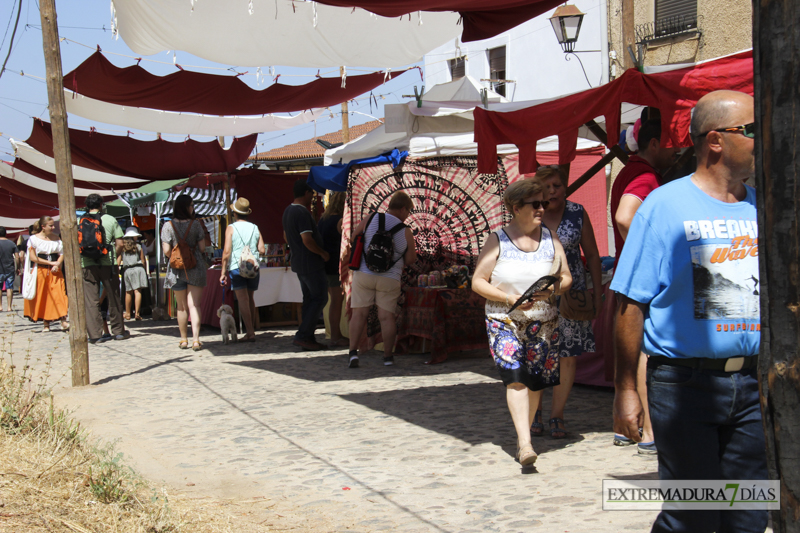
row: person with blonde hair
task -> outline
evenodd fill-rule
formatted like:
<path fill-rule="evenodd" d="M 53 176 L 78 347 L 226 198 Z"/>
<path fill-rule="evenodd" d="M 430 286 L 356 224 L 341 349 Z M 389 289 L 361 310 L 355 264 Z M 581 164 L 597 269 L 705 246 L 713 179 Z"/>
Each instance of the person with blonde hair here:
<path fill-rule="evenodd" d="M 122 253 L 117 257 L 117 263 L 121 268 L 126 290 L 124 320 L 130 320 L 132 303 L 135 311 L 135 321 L 143 320 L 140 315 L 141 299 L 141 290 L 148 286 L 147 272 L 145 268 L 146 262 L 142 246 L 138 243 L 138 239 L 141 235 L 136 227 L 132 226 L 127 229 L 123 239 Z"/>
<path fill-rule="evenodd" d="M 34 293 L 22 292 L 25 299 L 24 308 L 24 315 L 34 322 L 43 321 L 43 332 L 49 332 L 51 321 L 61 320 L 61 330 L 66 331 L 70 328 L 67 321 L 68 309 L 68 301 L 66 293 L 64 276 L 61 268 L 63 261 L 63 243 L 55 232 L 55 223 L 53 217 L 43 216 L 34 224 L 33 233 L 28 240 L 25 263 L 25 276 L 32 276 L 25 284 L 32 283 L 35 278 L 35 288 L 31 287 Z"/>
<path fill-rule="evenodd" d="M 413 201 L 406 192 L 398 191 L 391 197 L 386 213 L 373 213 L 358 224 L 354 230 L 352 238 L 364 234 L 364 253 L 359 270 L 353 273 L 351 292 L 351 306 L 349 368 L 359 367 L 358 349 L 359 341 L 366 327 L 369 310 L 372 305 L 377 305 L 384 347 L 383 365 L 390 366 L 394 364 L 393 352 L 396 335 L 396 320 L 397 302 L 401 294 L 401 275 L 404 267 L 414 263 L 417 257 L 412 230 L 403 223 L 409 218 L 414 207 Z M 379 239 L 379 236 L 391 235 L 392 255 L 383 266 L 388 268 L 379 268 L 374 264 L 370 264 L 369 249 L 374 239 Z"/>
<path fill-rule="evenodd" d="M 517 451 L 515 459 L 525 466 L 533 464 L 538 457 L 531 444 L 530 429 L 543 389 L 559 385 L 559 345 L 558 314 L 552 295 L 565 292 L 573 284 L 563 248 L 556 235 L 541 223 L 549 201 L 544 200 L 544 187 L 538 179 L 516 181 L 508 187 L 503 198 L 506 209 L 514 217 L 507 226 L 488 236 L 479 256 L 472 283 L 472 290 L 486 299 L 486 321 L 491 353 L 505 387 L 508 406 L 517 434 Z M 552 275 L 557 279 L 553 285 L 531 295 L 532 299 L 520 304 L 515 310 L 510 310 L 533 284 L 545 275 Z"/>
<path fill-rule="evenodd" d="M 323 239 L 323 248 L 329 253 L 329 259 L 325 263 L 325 272 L 328 282 L 329 304 L 328 314 L 331 331 L 331 346 L 337 347 L 349 345 L 349 341 L 342 336 L 340 326 L 342 305 L 344 297 L 340 279 L 340 265 L 342 230 L 342 220 L 346 197 L 346 192 L 334 192 L 330 194 L 327 206 L 319 222 L 318 227 Z"/>

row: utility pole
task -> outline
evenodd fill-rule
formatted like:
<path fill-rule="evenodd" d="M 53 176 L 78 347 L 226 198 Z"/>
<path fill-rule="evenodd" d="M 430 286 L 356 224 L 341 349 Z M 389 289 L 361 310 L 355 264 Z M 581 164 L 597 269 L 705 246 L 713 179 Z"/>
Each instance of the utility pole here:
<path fill-rule="evenodd" d="M 55 4 L 55 0 L 40 0 L 40 11 L 46 72 L 46 79 L 53 138 L 53 149 L 56 166 L 57 188 L 58 192 L 61 235 L 64 248 L 64 263 L 68 300 L 70 327 L 69 335 L 72 358 L 72 386 L 82 386 L 90 384 L 86 322 L 83 310 L 84 298 L 77 233 L 76 210 L 73 182 L 70 143 L 63 91 L 63 76 Z"/>
<path fill-rule="evenodd" d="M 800 373 L 800 280 L 797 275 L 800 264 L 800 201 L 797 191 L 800 186 L 800 142 L 796 134 L 799 127 L 800 97 L 797 88 L 800 84 L 800 53 L 795 45 L 800 39 L 800 12 L 796 3 L 776 0 L 753 1 L 753 40 L 756 138 L 756 181 L 759 234 L 761 329 L 761 343 L 759 357 L 760 392 L 770 479 L 780 479 L 781 510 L 771 512 L 774 533 L 800 533 L 800 453 Z"/>
<path fill-rule="evenodd" d="M 344 101 L 341 105 L 341 111 L 343 143 L 347 144 L 350 140 L 349 131 L 349 117 L 348 102 Z M 340 69 L 340 75 L 344 77 L 344 65 Z"/>

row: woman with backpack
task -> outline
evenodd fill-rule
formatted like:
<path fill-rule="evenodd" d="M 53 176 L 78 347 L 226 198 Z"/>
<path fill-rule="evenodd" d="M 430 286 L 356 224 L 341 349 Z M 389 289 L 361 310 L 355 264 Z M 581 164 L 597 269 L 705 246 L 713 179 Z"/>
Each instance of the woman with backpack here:
<path fill-rule="evenodd" d="M 201 325 L 200 310 L 203 290 L 206 284 L 206 272 L 204 232 L 202 228 L 202 223 L 194 218 L 193 200 L 190 195 L 182 194 L 175 199 L 173 206 L 173 219 L 162 228 L 161 236 L 163 253 L 168 260 L 168 268 L 164 286 L 174 292 L 177 304 L 177 316 L 181 338 L 179 344 L 180 349 L 188 349 L 188 318 L 191 314 L 192 330 L 192 350 L 198 351 L 203 347 L 199 339 Z"/>
<path fill-rule="evenodd" d="M 230 275 L 231 287 L 239 304 L 239 310 L 247 333 L 243 340 L 247 342 L 255 342 L 255 326 L 256 310 L 253 298 L 254 293 L 258 288 L 260 278 L 259 269 L 259 262 L 255 253 L 266 254 L 263 239 L 257 226 L 246 220 L 252 212 L 248 199 L 240 197 L 231 205 L 234 221 L 226 230 L 221 268 L 220 285 L 225 286 Z"/>
<path fill-rule="evenodd" d="M 68 301 L 65 288 L 65 281 L 61 266 L 63 262 L 63 243 L 55 232 L 55 220 L 48 216 L 43 216 L 33 226 L 33 232 L 27 242 L 25 269 L 26 278 L 23 282 L 22 292 L 25 299 L 24 306 L 24 315 L 34 322 L 43 321 L 43 332 L 49 332 L 51 321 L 60 320 L 62 332 L 70 329 L 67 321 Z"/>
<path fill-rule="evenodd" d="M 135 311 L 135 320 L 141 321 L 140 311 L 142 295 L 140 291 L 148 286 L 147 274 L 145 268 L 146 263 L 143 248 L 137 241 L 141 235 L 136 227 L 131 226 L 127 229 L 123 239 L 123 249 L 117 260 L 118 265 L 122 268 L 125 285 L 125 320 L 131 320 L 131 307 L 133 302 Z"/>

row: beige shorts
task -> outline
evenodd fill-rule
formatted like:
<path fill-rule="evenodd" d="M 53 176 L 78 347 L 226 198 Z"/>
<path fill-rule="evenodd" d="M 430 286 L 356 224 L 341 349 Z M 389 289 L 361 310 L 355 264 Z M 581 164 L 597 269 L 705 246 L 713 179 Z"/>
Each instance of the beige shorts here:
<path fill-rule="evenodd" d="M 353 275 L 351 291 L 351 308 L 358 308 L 369 307 L 375 303 L 380 308 L 395 314 L 398 299 L 401 294 L 401 285 L 400 281 L 390 278 L 356 271 Z"/>

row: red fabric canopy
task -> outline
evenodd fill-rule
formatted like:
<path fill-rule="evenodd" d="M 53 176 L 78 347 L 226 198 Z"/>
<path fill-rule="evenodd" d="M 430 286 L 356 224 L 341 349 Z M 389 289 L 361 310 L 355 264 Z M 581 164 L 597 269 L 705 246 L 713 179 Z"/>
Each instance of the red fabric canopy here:
<path fill-rule="evenodd" d="M 276 83 L 260 91 L 251 88 L 236 76 L 223 76 L 182 70 L 165 76 L 156 76 L 137 65 L 124 68 L 115 67 L 100 52 L 96 52 L 63 78 L 64 87 L 91 98 L 114 104 L 180 112 L 227 116 L 257 115 L 273 113 L 293 112 L 333 106 L 352 99 L 383 84 L 386 78 L 383 72 L 346 77 L 346 87 L 342 88 L 342 78 L 321 78 L 301 86 L 293 86 Z M 406 71 L 390 73 L 390 79 Z"/>
<path fill-rule="evenodd" d="M 359 7 L 382 16 L 395 17 L 418 11 L 458 11 L 463 19 L 464 28 L 461 38 L 462 42 L 467 42 L 490 38 L 558 6 L 564 0 L 317 0 L 323 4 L 342 7 Z"/>
<path fill-rule="evenodd" d="M 258 226 L 265 243 L 271 244 L 284 243 L 282 219 L 283 213 L 287 206 L 293 202 L 293 183 L 298 180 L 305 180 L 306 176 L 302 174 L 287 174 L 283 172 L 251 169 L 243 169 L 236 172 L 236 191 L 239 198 L 247 198 L 250 202 L 253 213 L 247 219 Z M 318 197 L 317 216 L 321 215 L 322 211 L 321 197 Z"/>
<path fill-rule="evenodd" d="M 520 172 L 531 173 L 536 171 L 536 141 L 552 135 L 559 135 L 559 163 L 566 164 L 574 158 L 578 127 L 600 116 L 605 116 L 609 145 L 618 144 L 622 102 L 659 108 L 662 118 L 662 140 L 666 146 L 691 147 L 689 132 L 692 109 L 703 95 L 715 90 L 726 89 L 753 94 L 753 69 L 752 52 L 748 51 L 715 60 L 701 63 L 692 67 L 653 74 L 644 74 L 631 68 L 617 79 L 605 85 L 556 100 L 516 111 L 504 113 L 475 108 L 475 140 L 478 144 L 478 170 L 482 173 L 495 173 L 497 164 L 497 144 L 514 143 L 520 150 Z"/>
<path fill-rule="evenodd" d="M 58 209 L 58 194 L 43 191 L 34 187 L 29 186 L 18 181 L 4 176 L 0 176 L 0 190 L 4 190 L 16 196 L 36 202 L 37 205 L 49 206 L 54 209 Z M 76 206 L 81 207 L 84 205 L 86 196 L 75 196 Z M 105 198 L 116 198 L 115 194 L 111 192 L 104 192 L 100 190 L 96 193 Z M 44 172 L 51 177 L 53 182 L 55 182 L 55 175 Z M 7 164 L 11 166 L 16 166 L 2 160 L 1 164 Z M 38 173 L 36 177 L 42 177 Z M 45 171 L 38 170 L 40 173 Z"/>
<path fill-rule="evenodd" d="M 32 218 L 44 216 L 54 216 L 58 215 L 59 210 L 50 206 L 46 206 L 25 198 L 13 194 L 6 190 L 0 189 L 0 212 L 3 217 L 18 219 Z"/>
<path fill-rule="evenodd" d="M 106 135 L 95 132 L 70 129 L 72 164 L 99 171 L 150 180 L 178 179 L 201 173 L 230 172 L 243 163 L 252 152 L 257 140 L 257 134 L 235 139 L 229 149 L 222 148 L 217 141 L 203 142 L 188 140 L 181 143 L 168 142 L 164 140 L 142 141 L 129 137 Z M 53 158 L 53 144 L 51 124 L 35 119 L 33 129 L 27 143 L 40 152 Z"/>

